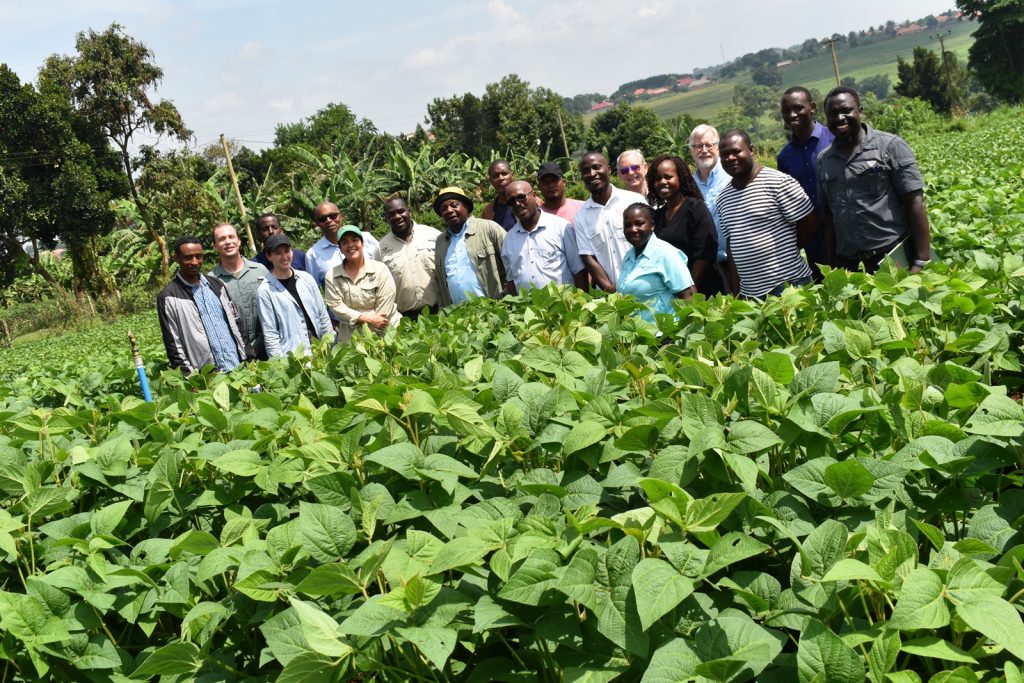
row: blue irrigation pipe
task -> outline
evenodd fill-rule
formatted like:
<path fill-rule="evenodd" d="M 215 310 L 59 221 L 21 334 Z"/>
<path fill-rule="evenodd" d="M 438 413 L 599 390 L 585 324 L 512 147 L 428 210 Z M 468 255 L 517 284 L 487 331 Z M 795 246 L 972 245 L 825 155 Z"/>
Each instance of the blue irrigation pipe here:
<path fill-rule="evenodd" d="M 137 342 L 131 330 L 128 330 L 128 337 L 144 400 L 147 402 L 152 402 L 152 398 L 145 368 Z"/>

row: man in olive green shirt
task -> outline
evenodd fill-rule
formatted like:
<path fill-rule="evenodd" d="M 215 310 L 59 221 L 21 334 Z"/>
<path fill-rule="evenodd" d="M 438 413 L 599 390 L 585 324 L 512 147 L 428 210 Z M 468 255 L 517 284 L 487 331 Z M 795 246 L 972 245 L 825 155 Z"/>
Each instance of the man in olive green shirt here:
<path fill-rule="evenodd" d="M 469 298 L 482 297 L 498 298 L 505 294 L 506 273 L 500 256 L 506 232 L 500 225 L 492 221 L 472 217 L 473 202 L 461 188 L 449 187 L 442 190 L 434 201 L 433 207 L 448 228 L 437 239 L 435 251 L 435 278 L 442 307 L 461 303 Z"/>
<path fill-rule="evenodd" d="M 213 246 L 219 257 L 219 262 L 210 274 L 224 284 L 231 300 L 237 308 L 241 325 L 240 330 L 243 340 L 257 358 L 266 359 L 262 332 L 258 315 L 257 290 L 268 274 L 267 269 L 260 264 L 244 258 L 240 253 L 241 241 L 234 226 L 226 223 L 215 226 L 213 230 Z"/>

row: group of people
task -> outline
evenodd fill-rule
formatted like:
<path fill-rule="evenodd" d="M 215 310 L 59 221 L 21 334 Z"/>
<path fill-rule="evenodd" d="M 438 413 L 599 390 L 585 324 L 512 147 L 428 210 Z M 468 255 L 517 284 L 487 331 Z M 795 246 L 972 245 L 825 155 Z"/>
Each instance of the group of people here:
<path fill-rule="evenodd" d="M 403 317 L 411 318 L 477 297 L 494 298 L 552 284 L 630 294 L 647 304 L 642 317 L 674 312 L 672 299 L 723 293 L 757 300 L 821 277 L 818 265 L 875 271 L 888 253 L 915 272 L 930 262 L 930 234 L 923 198 L 924 183 L 910 147 L 900 138 L 865 125 L 858 92 L 848 87 L 833 88 L 824 99 L 826 126 L 816 121 L 817 106 L 808 90 L 797 86 L 784 92 L 779 109 L 792 137 L 777 158 L 777 170 L 760 165 L 748 133 L 737 128 L 720 135 L 712 125 L 698 125 L 689 136 L 689 150 L 695 173 L 681 156 L 661 155 L 648 164 L 640 149 L 619 154 L 614 171 L 603 153 L 589 151 L 580 158 L 579 173 L 590 196 L 583 201 L 567 197 L 564 171 L 555 161 L 541 164 L 534 184 L 515 177 L 507 161 L 494 161 L 487 170 L 495 195 L 475 218 L 473 199 L 459 187 L 443 188 L 432 203 L 444 230 L 414 222 L 405 199 L 395 196 L 385 201 L 382 213 L 391 231 L 380 240 L 345 221 L 334 202 L 322 202 L 311 217 L 323 236 L 307 252 L 294 248 L 274 214 L 260 215 L 255 226 L 263 249 L 252 261 L 243 257 L 237 231 L 230 223 L 216 226 L 211 237 L 220 262 L 204 276 L 202 244 L 196 236 L 181 237 L 173 247 L 179 272 L 157 297 L 159 317 L 170 364 L 188 373 L 209 364 L 227 372 L 246 359 L 288 355 L 332 334 L 341 343 L 362 327 L 381 335 Z M 625 188 L 611 183 L 616 172 Z"/>

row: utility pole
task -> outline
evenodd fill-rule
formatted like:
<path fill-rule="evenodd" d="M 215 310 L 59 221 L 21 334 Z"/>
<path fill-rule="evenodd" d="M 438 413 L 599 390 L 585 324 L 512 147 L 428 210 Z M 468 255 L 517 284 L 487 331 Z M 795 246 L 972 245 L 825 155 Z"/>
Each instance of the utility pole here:
<path fill-rule="evenodd" d="M 946 80 L 948 94 L 950 101 L 951 111 L 956 114 L 959 108 L 957 94 L 954 89 L 952 81 L 951 74 L 946 51 L 944 45 L 944 37 L 951 34 L 952 30 L 948 30 L 944 33 L 939 33 L 931 35 L 930 37 L 939 39 L 942 58 L 943 67 Z"/>
<path fill-rule="evenodd" d="M 837 88 L 841 85 L 840 71 L 835 48 L 836 39 L 830 38 L 821 41 L 821 44 L 830 46 L 834 69 L 835 77 Z"/>
<path fill-rule="evenodd" d="M 222 132 L 220 139 L 226 159 L 229 176 L 234 192 L 235 198 L 240 210 L 241 219 L 248 241 L 251 254 L 257 254 L 252 232 L 247 221 L 247 213 L 240 192 L 235 173 L 233 168 L 232 159 L 226 139 Z"/>

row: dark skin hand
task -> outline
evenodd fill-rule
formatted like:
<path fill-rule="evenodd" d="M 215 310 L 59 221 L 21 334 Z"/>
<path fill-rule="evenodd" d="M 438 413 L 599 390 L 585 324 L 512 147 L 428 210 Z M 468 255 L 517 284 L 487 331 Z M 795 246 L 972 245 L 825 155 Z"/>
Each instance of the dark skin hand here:
<path fill-rule="evenodd" d="M 610 279 L 608 275 L 595 256 L 587 254 L 580 254 L 581 258 L 595 285 L 604 292 L 612 293 L 616 291 L 615 285 Z"/>
<path fill-rule="evenodd" d="M 577 273 L 573 275 L 574 286 L 583 291 L 589 291 L 590 287 L 590 279 L 589 274 L 586 268 L 583 268 Z"/>
<path fill-rule="evenodd" d="M 691 299 L 696 290 L 694 286 L 692 286 L 679 292 L 675 293 L 675 298 L 683 300 L 687 300 Z"/>

